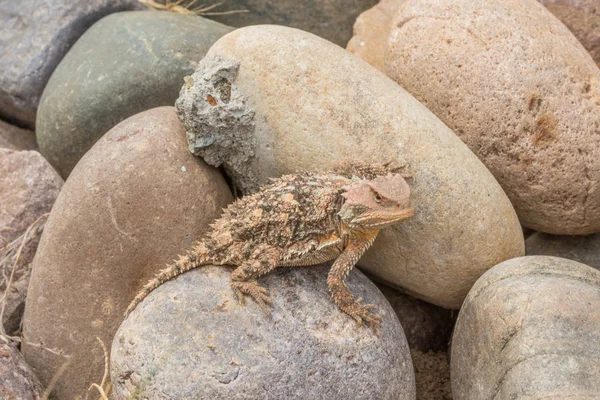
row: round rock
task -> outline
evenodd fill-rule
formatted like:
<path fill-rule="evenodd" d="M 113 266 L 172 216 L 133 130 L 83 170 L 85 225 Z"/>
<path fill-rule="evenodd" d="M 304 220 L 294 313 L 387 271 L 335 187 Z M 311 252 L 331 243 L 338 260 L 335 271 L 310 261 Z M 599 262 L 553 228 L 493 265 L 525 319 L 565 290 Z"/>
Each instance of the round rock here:
<path fill-rule="evenodd" d="M 0 1 L 0 47 L 2 54 L 0 61 L 0 118 L 16 122 L 31 129 L 34 127 L 39 100 L 51 74 L 72 45 L 94 22 L 111 13 L 140 8 L 140 3 L 136 0 L 20 0 L 22 1 Z"/>
<path fill-rule="evenodd" d="M 114 339 L 111 354 L 111 376 L 115 399 L 125 399 L 135 394 L 149 400 L 169 398 L 238 399 L 326 398 L 331 400 L 362 399 L 415 399 L 415 381 L 409 349 L 402 329 L 391 307 L 373 284 L 355 269 L 346 280 L 352 292 L 375 306 L 383 321 L 379 336 L 368 327 L 359 327 L 353 319 L 339 310 L 331 300 L 326 281 L 329 268 L 324 265 L 315 267 L 281 268 L 259 280 L 269 289 L 274 303 L 271 320 L 251 299 L 240 305 L 229 286 L 230 268 L 209 266 L 196 269 L 160 286 L 145 299 L 122 324 Z"/>
<path fill-rule="evenodd" d="M 453 337 L 451 360 L 452 391 L 454 399 L 597 399 L 600 388 L 600 272 L 583 264 L 562 258 L 542 256 L 528 256 L 505 261 L 484 274 L 473 287 L 460 312 Z"/>
<path fill-rule="evenodd" d="M 600 270 L 600 234 L 596 234 L 584 236 L 563 236 L 551 235 L 537 232 L 529 237 L 525 242 L 527 255 L 543 255 L 561 257 L 580 262 L 596 269 Z"/>
<path fill-rule="evenodd" d="M 24 233 L 29 226 L 42 215 L 50 211 L 63 185 L 63 181 L 49 163 L 37 151 L 14 151 L 0 148 L 0 205 L 0 246 L 6 245 Z"/>
<path fill-rule="evenodd" d="M 216 22 L 195 16 L 153 11 L 117 13 L 106 17 L 95 24 L 78 40 L 53 73 L 42 96 L 37 117 L 36 132 L 41 152 L 59 172 L 63 177 L 67 177 L 79 160 L 101 136 L 118 123 L 135 114 L 155 107 L 173 105 L 183 82 L 183 77 L 193 72 L 199 60 L 216 40 L 232 29 Z"/>
<path fill-rule="evenodd" d="M 444 0 L 433 2 L 425 0 L 405 0 L 395 17 L 385 57 L 386 73 L 420 100 L 463 140 L 487 166 L 506 192 L 524 226 L 540 231 L 556 234 L 588 234 L 600 231 L 600 163 L 600 137 L 597 133 L 600 122 L 600 70 L 585 49 L 565 26 L 540 4 L 533 0 Z"/>
<path fill-rule="evenodd" d="M 90 385 L 101 381 L 104 368 L 104 356 L 96 340 L 96 335 L 109 347 L 129 303 L 146 282 L 175 257 L 186 250 L 207 228 L 233 198 L 221 174 L 187 151 L 184 131 L 172 107 L 162 107 L 137 114 L 111 129 L 84 157 L 68 179 L 49 217 L 35 257 L 24 318 L 23 353 L 45 387 L 69 357 L 69 364 L 55 386 L 56 398 L 69 399 L 85 395 Z"/>
<path fill-rule="evenodd" d="M 218 40 L 183 87 L 176 106 L 187 131 L 190 150 L 212 165 L 223 165 L 239 189 L 250 192 L 273 177 L 300 170 L 326 170 L 343 161 L 380 162 L 392 161 L 407 165 L 406 172 L 414 175 L 410 182 L 415 215 L 400 225 L 382 231 L 375 243 L 358 264 L 374 275 L 392 286 L 402 287 L 419 298 L 447 308 L 458 308 L 475 280 L 485 271 L 503 260 L 524 254 L 523 235 L 516 215 L 506 195 L 487 169 L 457 136 L 419 102 L 379 71 L 341 48 L 311 34 L 296 29 L 266 25 L 239 29 Z"/>

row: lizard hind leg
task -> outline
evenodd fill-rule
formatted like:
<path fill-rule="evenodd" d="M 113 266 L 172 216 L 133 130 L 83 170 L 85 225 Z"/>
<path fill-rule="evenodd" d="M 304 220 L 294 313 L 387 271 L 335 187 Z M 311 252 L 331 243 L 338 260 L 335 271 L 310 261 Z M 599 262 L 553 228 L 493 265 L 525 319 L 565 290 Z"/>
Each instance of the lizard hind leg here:
<path fill-rule="evenodd" d="M 269 317 L 271 315 L 269 307 L 273 304 L 267 289 L 260 285 L 256 280 L 259 277 L 268 273 L 277 267 L 279 260 L 280 251 L 272 247 L 266 248 L 263 246 L 253 253 L 254 257 L 235 269 L 232 273 L 230 279 L 230 286 L 237 297 L 239 302 L 243 304 L 245 295 L 251 297 Z"/>

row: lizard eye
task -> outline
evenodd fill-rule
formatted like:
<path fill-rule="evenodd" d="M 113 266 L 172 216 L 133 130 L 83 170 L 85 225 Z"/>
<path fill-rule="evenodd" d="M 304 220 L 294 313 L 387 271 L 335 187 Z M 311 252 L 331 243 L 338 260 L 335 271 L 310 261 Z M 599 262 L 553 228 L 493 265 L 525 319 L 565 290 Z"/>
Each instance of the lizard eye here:
<path fill-rule="evenodd" d="M 375 197 L 376 202 L 380 203 L 382 199 L 381 195 L 377 193 L 376 192 Z"/>

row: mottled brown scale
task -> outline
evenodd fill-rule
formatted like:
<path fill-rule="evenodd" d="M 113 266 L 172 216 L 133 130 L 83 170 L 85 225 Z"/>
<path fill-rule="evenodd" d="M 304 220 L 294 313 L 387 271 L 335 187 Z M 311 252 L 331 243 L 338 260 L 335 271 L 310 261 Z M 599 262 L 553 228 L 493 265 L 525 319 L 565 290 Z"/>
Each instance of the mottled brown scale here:
<path fill-rule="evenodd" d="M 335 259 L 328 277 L 328 283 L 334 302 L 359 323 L 365 321 L 378 328 L 381 319 L 371 312 L 372 307 L 355 300 L 344 282 L 345 277 L 372 243 L 381 228 L 401 221 L 411 216 L 410 190 L 402 176 L 396 173 L 399 168 L 388 165 L 340 164 L 332 173 L 299 173 L 275 179 L 255 194 L 244 197 L 227 207 L 222 216 L 211 225 L 211 231 L 187 254 L 162 271 L 141 290 L 127 310 L 125 316 L 154 289 L 164 282 L 190 269 L 209 264 L 237 266 L 231 276 L 231 286 L 241 302 L 246 294 L 251 297 L 267 312 L 271 302 L 267 290 L 259 285 L 256 279 L 279 266 L 302 266 L 318 264 Z"/>

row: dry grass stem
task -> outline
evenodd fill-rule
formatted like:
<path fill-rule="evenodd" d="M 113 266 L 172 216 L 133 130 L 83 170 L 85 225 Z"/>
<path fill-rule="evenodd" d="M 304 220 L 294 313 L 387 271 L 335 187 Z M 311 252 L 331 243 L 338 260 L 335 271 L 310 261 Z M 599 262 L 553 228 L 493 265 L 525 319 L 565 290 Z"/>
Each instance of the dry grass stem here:
<path fill-rule="evenodd" d="M 2 297 L 0 300 L 1 307 L 0 312 L 0 335 L 11 339 L 12 340 L 20 341 L 20 338 L 8 336 L 5 331 L 3 322 L 6 305 L 6 301 L 9 294 L 14 277 L 23 249 L 29 242 L 38 238 L 43 230 L 44 224 L 36 225 L 48 217 L 48 212 L 37 218 L 27 229 L 24 234 L 17 238 L 0 249 L 2 256 L 0 260 L 0 269 L 2 273 L 2 281 L 0 281 L 0 287 L 6 286 Z M 11 266 L 10 272 L 10 276 L 7 276 L 6 272 L 7 266 Z M 31 231 L 38 226 L 34 235 L 30 236 Z"/>
<path fill-rule="evenodd" d="M 88 391 L 95 387 L 99 391 L 101 400 L 108 400 L 107 394 L 109 393 L 110 389 L 110 383 L 107 384 L 108 377 L 109 373 L 109 355 L 106 347 L 102 340 L 98 336 L 96 338 L 102 348 L 104 355 L 104 372 L 102 380 L 100 385 L 93 383 L 88 389 Z"/>
<path fill-rule="evenodd" d="M 160 2 L 153 0 L 137 0 L 142 4 L 149 8 L 157 10 L 168 11 L 187 15 L 214 16 L 248 12 L 248 10 L 234 10 L 218 12 L 208 12 L 224 4 L 225 1 L 220 2 L 210 5 L 205 6 L 203 5 L 196 6 L 197 0 L 178 0 L 174 1 L 170 0 L 164 0 Z"/>

